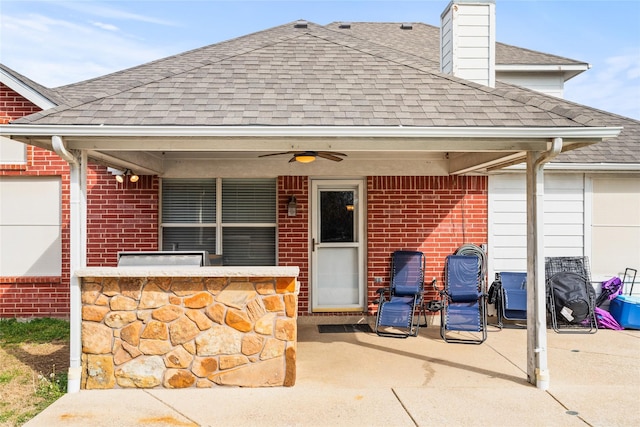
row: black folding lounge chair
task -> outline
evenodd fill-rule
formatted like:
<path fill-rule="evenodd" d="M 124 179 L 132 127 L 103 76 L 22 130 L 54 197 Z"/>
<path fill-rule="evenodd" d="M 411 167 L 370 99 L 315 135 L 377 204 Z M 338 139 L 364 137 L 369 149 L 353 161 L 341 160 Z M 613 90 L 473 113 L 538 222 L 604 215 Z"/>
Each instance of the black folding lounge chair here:
<path fill-rule="evenodd" d="M 440 333 L 445 342 L 452 343 L 481 344 L 487 339 L 486 296 L 482 287 L 483 282 L 481 269 L 476 256 L 458 255 L 451 255 L 446 258 L 445 269 L 445 288 L 441 293 L 442 297 L 441 324 Z M 450 332 L 469 332 L 469 338 L 458 335 L 454 338 Z"/>
<path fill-rule="evenodd" d="M 526 273 L 518 272 L 500 272 L 496 274 L 496 279 L 492 285 L 494 289 L 489 293 L 494 295 L 499 328 L 503 327 L 503 320 L 518 321 L 527 321 L 527 303 L 526 280 Z"/>
<path fill-rule="evenodd" d="M 597 319 L 595 311 L 596 293 L 591 283 L 587 257 L 546 257 L 545 263 L 547 302 L 547 310 L 550 316 L 552 326 L 555 332 L 574 333 L 597 333 Z"/>
<path fill-rule="evenodd" d="M 404 338 L 411 336 L 417 336 L 420 324 L 420 311 L 424 316 L 426 322 L 426 314 L 423 307 L 423 300 L 425 257 L 422 252 L 414 251 L 395 251 L 392 256 L 390 287 L 377 290 L 380 295 L 375 332 L 381 336 Z"/>

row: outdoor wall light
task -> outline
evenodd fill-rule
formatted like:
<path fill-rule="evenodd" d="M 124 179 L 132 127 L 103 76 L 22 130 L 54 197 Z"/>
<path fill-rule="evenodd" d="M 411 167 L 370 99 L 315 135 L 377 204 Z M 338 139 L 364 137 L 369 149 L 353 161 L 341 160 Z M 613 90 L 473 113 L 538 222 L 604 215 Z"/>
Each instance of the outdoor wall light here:
<path fill-rule="evenodd" d="M 127 176 L 129 177 L 129 181 L 133 183 L 137 182 L 139 180 L 139 176 L 131 171 L 130 169 L 126 169 L 123 171 L 116 171 L 120 173 L 115 173 L 115 178 L 118 183 L 123 183 L 124 181 L 124 177 Z"/>
<path fill-rule="evenodd" d="M 288 206 L 288 216 L 293 217 L 297 216 L 297 200 L 295 196 L 291 196 L 289 197 Z"/>

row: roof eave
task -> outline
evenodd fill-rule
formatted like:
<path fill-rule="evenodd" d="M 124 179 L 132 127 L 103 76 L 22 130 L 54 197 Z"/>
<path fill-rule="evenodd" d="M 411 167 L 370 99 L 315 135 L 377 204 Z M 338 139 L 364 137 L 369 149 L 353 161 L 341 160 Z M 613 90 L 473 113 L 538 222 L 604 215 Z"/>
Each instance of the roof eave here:
<path fill-rule="evenodd" d="M 550 162 L 545 164 L 545 169 L 557 171 L 587 172 L 640 172 L 640 163 L 608 163 L 604 162 L 600 163 L 564 162 Z M 502 169 L 502 171 L 523 171 L 527 167 L 524 165 L 513 165 Z"/>
<path fill-rule="evenodd" d="M 4 84 L 31 102 L 38 107 L 44 110 L 58 106 L 56 104 L 43 95 L 37 90 L 18 79 L 4 69 L 0 68 L 0 82 Z"/>
<path fill-rule="evenodd" d="M 496 64 L 495 67 L 496 72 L 522 72 L 551 73 L 556 73 L 561 72 L 565 82 L 591 68 L 591 65 L 587 63 L 582 63 L 580 64 L 562 64 L 544 65 L 522 64 Z"/>
<path fill-rule="evenodd" d="M 282 138 L 291 137 L 303 138 L 307 137 L 346 138 L 511 138 L 562 138 L 595 139 L 616 137 L 622 131 L 623 127 L 415 127 L 393 126 L 123 126 L 101 125 L 54 125 L 13 124 L 0 126 L 0 134 L 7 136 L 38 137 L 46 136 L 75 137 L 245 137 L 278 137 Z"/>

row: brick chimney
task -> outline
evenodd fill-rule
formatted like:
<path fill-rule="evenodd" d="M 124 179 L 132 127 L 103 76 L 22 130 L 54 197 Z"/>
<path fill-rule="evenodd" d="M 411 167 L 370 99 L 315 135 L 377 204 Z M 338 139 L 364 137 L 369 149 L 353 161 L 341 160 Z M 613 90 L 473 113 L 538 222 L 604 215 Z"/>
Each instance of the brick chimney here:
<path fill-rule="evenodd" d="M 491 87 L 495 87 L 495 0 L 453 0 L 441 15 L 440 39 L 441 57 L 441 72 Z"/>

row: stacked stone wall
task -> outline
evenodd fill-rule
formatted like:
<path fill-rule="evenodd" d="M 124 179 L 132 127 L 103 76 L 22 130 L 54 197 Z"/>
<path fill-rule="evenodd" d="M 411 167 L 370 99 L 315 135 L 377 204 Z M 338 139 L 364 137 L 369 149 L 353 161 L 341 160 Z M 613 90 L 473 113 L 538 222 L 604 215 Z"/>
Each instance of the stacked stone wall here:
<path fill-rule="evenodd" d="M 295 382 L 297 319 L 296 278 L 290 277 L 83 277 L 82 282 L 82 389 L 134 388 L 173 388 L 229 386 L 259 387 L 270 386 L 293 386 Z"/>

